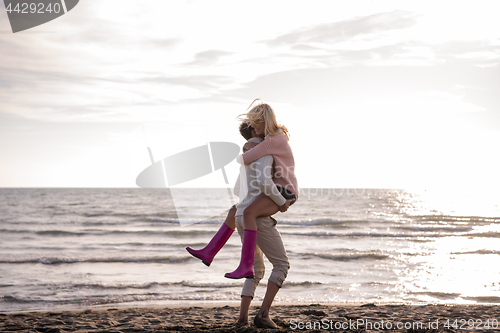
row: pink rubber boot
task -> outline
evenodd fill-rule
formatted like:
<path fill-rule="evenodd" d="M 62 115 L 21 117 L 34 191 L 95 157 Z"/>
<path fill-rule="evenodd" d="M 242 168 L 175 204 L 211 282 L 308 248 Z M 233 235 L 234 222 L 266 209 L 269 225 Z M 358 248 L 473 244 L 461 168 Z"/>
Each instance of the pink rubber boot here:
<path fill-rule="evenodd" d="M 207 266 L 210 266 L 215 256 L 226 243 L 232 234 L 233 234 L 234 230 L 232 229 L 224 223 L 223 223 L 216 234 L 212 238 L 210 241 L 204 248 L 199 250 L 195 250 L 187 246 L 186 249 L 190 254 L 199 259 Z"/>
<path fill-rule="evenodd" d="M 253 268 L 255 252 L 256 248 L 257 230 L 245 229 L 243 231 L 243 240 L 241 258 L 240 263 L 237 269 L 230 273 L 226 273 L 224 277 L 234 279 L 249 278 L 254 278 L 254 272 Z"/>

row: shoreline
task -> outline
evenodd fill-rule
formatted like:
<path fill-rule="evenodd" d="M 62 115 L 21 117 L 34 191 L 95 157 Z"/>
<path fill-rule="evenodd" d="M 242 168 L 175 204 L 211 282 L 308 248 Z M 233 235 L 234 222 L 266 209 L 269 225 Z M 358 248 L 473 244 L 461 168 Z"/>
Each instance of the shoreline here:
<path fill-rule="evenodd" d="M 31 313 L 65 312 L 103 311 L 110 310 L 147 309 L 181 309 L 194 307 L 199 308 L 239 307 L 241 302 L 237 301 L 219 300 L 221 301 L 178 301 L 172 302 L 168 301 L 164 302 L 153 301 L 151 302 L 144 301 L 97 305 L 84 305 L 80 306 L 74 305 L 66 306 L 59 306 L 51 308 L 34 308 L 18 310 L 0 310 L 0 315 Z M 356 307 L 372 305 L 379 306 L 413 306 L 415 307 L 427 305 L 440 306 L 500 306 L 500 303 L 454 303 L 422 302 L 418 303 L 392 302 L 312 302 L 286 302 L 274 301 L 272 307 L 283 307 L 290 306 L 294 307 L 307 306 L 344 307 Z M 252 302 L 251 307 L 259 307 L 263 299 L 257 299 Z"/>
<path fill-rule="evenodd" d="M 94 311 L 104 311 L 112 309 L 126 310 L 129 309 L 155 309 L 159 308 L 164 309 L 178 309 L 195 307 L 200 308 L 239 307 L 240 302 L 235 300 L 201 301 L 197 300 L 183 301 L 166 301 L 162 302 L 154 301 L 144 301 L 120 303 L 111 303 L 99 305 L 72 305 L 68 307 L 60 306 L 52 308 L 34 308 L 30 309 L 5 311 L 0 310 L 0 315 L 8 314 L 35 313 L 58 312 L 80 312 L 89 310 Z M 379 306 L 411 306 L 415 307 L 422 306 L 474 306 L 500 306 L 500 303 L 463 303 L 427 302 L 413 303 L 397 302 L 303 302 L 274 301 L 272 307 L 281 307 L 290 306 L 294 307 L 307 306 L 344 307 L 356 307 L 372 305 Z M 258 307 L 263 300 L 257 297 L 252 303 L 251 307 Z"/>
<path fill-rule="evenodd" d="M 77 310 L 0 313 L 0 331 L 14 332 L 106 332 L 111 333 L 167 331 L 172 332 L 185 332 L 189 331 L 208 332 L 293 332 L 310 329 L 350 332 L 358 332 L 369 330 L 388 329 L 394 332 L 408 332 L 411 324 L 411 331 L 458 332 L 460 328 L 471 331 L 492 332 L 500 332 L 500 309 L 499 305 L 457 304 L 424 304 L 420 305 L 390 304 L 370 304 L 293 304 L 276 304 L 271 308 L 270 315 L 281 329 L 269 330 L 253 327 L 253 318 L 258 311 L 258 306 L 251 306 L 249 317 L 251 326 L 240 328 L 235 327 L 239 312 L 239 305 L 213 305 L 207 304 L 176 306 L 90 308 Z"/>

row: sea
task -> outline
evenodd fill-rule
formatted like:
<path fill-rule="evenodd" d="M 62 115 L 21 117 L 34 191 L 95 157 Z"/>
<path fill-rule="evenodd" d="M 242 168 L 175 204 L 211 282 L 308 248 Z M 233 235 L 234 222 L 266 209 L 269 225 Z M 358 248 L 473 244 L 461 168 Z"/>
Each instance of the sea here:
<path fill-rule="evenodd" d="M 229 208 L 213 194 L 222 189 L 180 189 L 175 193 L 193 204 L 176 207 L 169 189 L 119 188 L 1 188 L 0 193 L 0 312 L 11 312 L 101 308 L 222 304 L 238 304 L 243 281 L 226 279 L 223 274 L 233 271 L 239 263 L 241 247 L 240 237 L 235 232 L 209 268 L 187 253 L 185 247 L 201 248 L 206 244 L 222 223 Z M 299 199 L 287 212 L 275 215 L 289 258 L 291 267 L 287 279 L 276 297 L 275 304 L 339 303 L 344 304 L 500 304 L 500 202 L 497 190 L 487 194 L 453 189 L 436 191 L 392 189 L 302 189 Z M 266 274 L 256 292 L 255 304 L 262 300 L 272 265 L 266 261 Z M 200 212 L 207 209 L 206 201 L 216 214 L 199 222 Z M 192 218 L 190 223 L 180 225 L 177 210 Z"/>

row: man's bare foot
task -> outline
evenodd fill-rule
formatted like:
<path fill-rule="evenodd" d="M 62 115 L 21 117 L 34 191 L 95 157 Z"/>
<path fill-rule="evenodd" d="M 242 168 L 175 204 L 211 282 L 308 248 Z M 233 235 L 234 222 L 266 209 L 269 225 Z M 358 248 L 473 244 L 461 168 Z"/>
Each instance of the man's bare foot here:
<path fill-rule="evenodd" d="M 248 322 L 248 318 L 244 319 L 242 319 L 240 318 L 236 324 L 235 326 L 236 328 L 245 327 L 249 325 Z"/>
<path fill-rule="evenodd" d="M 263 316 L 259 314 L 257 314 L 254 319 L 254 325 L 259 328 L 265 328 L 278 329 L 279 327 L 271 320 L 269 316 Z"/>

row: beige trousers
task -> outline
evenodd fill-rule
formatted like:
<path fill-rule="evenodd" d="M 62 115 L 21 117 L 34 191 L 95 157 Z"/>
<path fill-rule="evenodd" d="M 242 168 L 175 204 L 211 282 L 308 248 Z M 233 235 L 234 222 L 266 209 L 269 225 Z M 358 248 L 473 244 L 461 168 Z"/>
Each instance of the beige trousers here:
<path fill-rule="evenodd" d="M 254 279 L 245 279 L 242 292 L 242 296 L 249 296 L 253 298 L 257 287 L 265 272 L 264 258 L 263 253 L 274 267 L 268 280 L 274 283 L 281 288 L 290 268 L 288 259 L 284 245 L 280 234 L 276 227 L 277 221 L 271 217 L 258 217 L 256 220 L 258 229 L 254 265 Z M 239 235 L 243 237 L 243 216 L 236 216 L 236 224 Z"/>

